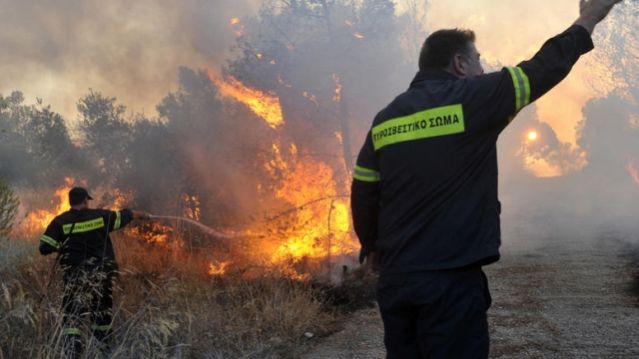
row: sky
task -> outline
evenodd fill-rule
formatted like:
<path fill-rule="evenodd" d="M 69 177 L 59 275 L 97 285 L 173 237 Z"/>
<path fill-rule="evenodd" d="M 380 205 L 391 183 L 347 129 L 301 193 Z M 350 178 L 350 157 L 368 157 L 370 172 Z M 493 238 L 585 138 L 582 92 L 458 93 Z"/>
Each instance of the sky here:
<path fill-rule="evenodd" d="M 243 17 L 256 14 L 260 0 L 188 0 L 176 2 L 147 0 L 129 1 L 66 0 L 50 1 L 24 0 L 0 0 L 0 74 L 0 94 L 7 95 L 13 90 L 21 90 L 29 100 L 41 98 L 70 121 L 75 120 L 77 100 L 91 88 L 116 97 L 132 111 L 155 115 L 155 104 L 177 87 L 177 68 L 182 65 L 195 68 L 223 65 L 235 36 L 229 22 L 231 17 Z M 546 39 L 564 30 L 577 18 L 578 0 L 429 0 L 423 25 L 426 32 L 446 27 L 462 27 L 474 29 L 478 37 L 477 45 L 488 65 L 495 68 L 516 63 L 533 55 Z M 590 98 L 606 95 L 614 86 L 605 64 L 598 62 L 596 54 L 588 54 L 576 67 L 567 80 L 538 102 L 537 110 L 539 118 L 550 125 L 562 142 L 575 143 L 577 125 L 582 119 L 581 109 Z M 406 11 L 406 3 L 425 0 L 399 0 L 398 13 Z"/>

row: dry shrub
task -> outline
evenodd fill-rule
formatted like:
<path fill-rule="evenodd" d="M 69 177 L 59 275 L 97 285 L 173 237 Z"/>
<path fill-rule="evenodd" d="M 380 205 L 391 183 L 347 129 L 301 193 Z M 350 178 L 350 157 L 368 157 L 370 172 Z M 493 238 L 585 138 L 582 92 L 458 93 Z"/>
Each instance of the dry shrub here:
<path fill-rule="evenodd" d="M 115 287 L 114 343 L 109 354 L 113 358 L 288 358 L 297 357 L 311 341 L 303 335 L 308 331 L 320 336 L 334 330 L 338 314 L 326 306 L 316 286 L 277 276 L 243 277 L 240 272 L 213 278 L 207 274 L 208 256 L 187 253 L 178 246 L 145 244 L 133 238 L 120 238 L 116 240 L 120 262 L 120 274 Z M 37 243 L 30 241 L 0 241 L 0 254 L 3 264 L 0 268 L 0 358 L 60 358 L 62 351 L 61 299 L 62 295 L 61 273 L 58 267 L 52 275 L 53 256 L 44 258 L 37 255 Z M 85 358 L 99 357 L 98 344 L 89 334 L 83 337 L 85 344 Z"/>

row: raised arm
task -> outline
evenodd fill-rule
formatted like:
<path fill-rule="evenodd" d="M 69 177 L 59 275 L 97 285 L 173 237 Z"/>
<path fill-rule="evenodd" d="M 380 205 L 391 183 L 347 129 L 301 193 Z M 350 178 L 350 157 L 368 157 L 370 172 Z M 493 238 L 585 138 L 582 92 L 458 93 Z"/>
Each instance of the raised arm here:
<path fill-rule="evenodd" d="M 574 24 L 582 26 L 591 34 L 593 33 L 595 26 L 605 18 L 615 5 L 621 2 L 623 0 L 580 0 L 580 15 Z"/>

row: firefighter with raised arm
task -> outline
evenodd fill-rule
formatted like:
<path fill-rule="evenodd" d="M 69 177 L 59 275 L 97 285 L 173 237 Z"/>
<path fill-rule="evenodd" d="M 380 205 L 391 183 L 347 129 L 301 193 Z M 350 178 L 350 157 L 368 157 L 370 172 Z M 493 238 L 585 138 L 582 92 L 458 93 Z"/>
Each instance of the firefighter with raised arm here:
<path fill-rule="evenodd" d="M 100 343 L 103 349 L 107 349 L 110 340 L 112 319 L 112 287 L 117 268 L 113 247 L 109 233 L 124 227 L 135 219 L 149 219 L 148 213 L 127 210 L 114 211 L 99 209 L 90 209 L 89 202 L 92 198 L 85 188 L 75 187 L 69 191 L 70 210 L 59 215 L 53 219 L 40 239 L 39 251 L 43 256 L 57 251 L 59 262 L 64 271 L 63 322 L 64 347 L 65 355 L 70 358 L 79 358 L 82 350 L 82 336 L 87 335 L 82 331 L 83 316 L 89 316 L 91 332 Z"/>
<path fill-rule="evenodd" d="M 563 79 L 581 56 L 593 49 L 591 35 L 595 27 L 620 0 L 581 0 L 580 16 L 567 30 L 548 40 L 532 59 L 496 72 L 484 74 L 473 31 L 454 29 L 435 31 L 424 41 L 419 60 L 419 71 L 407 90 L 377 114 L 366 137 L 355 167 L 351 198 L 354 226 L 362 247 L 360 259 L 375 260 L 379 273 L 377 297 L 385 331 L 384 340 L 388 358 L 486 358 L 490 349 L 486 311 L 492 305 L 487 281 L 481 267 L 499 260 L 501 206 L 498 200 L 497 138 L 520 110 L 546 93 Z"/>

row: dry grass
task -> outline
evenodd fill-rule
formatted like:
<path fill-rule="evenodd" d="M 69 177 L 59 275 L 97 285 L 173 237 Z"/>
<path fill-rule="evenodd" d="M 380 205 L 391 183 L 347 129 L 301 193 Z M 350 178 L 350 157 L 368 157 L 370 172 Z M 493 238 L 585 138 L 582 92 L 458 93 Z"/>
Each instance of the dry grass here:
<path fill-rule="evenodd" d="M 210 277 L 206 272 L 208 258 L 185 253 L 176 247 L 144 244 L 132 238 L 118 238 L 117 242 L 121 273 L 116 283 L 115 295 L 114 345 L 110 354 L 112 358 L 290 358 L 298 356 L 313 340 L 306 339 L 304 332 L 311 332 L 319 336 L 334 330 L 340 314 L 325 303 L 325 295 L 318 292 L 317 286 L 280 277 L 266 275 L 249 279 L 237 274 L 220 277 Z M 53 256 L 43 258 L 38 255 L 36 242 L 1 240 L 0 245 L 0 358 L 57 358 L 61 356 L 61 276 L 58 270 L 51 276 Z M 100 357 L 95 341 L 87 335 L 84 339 L 86 347 L 85 358 Z"/>

